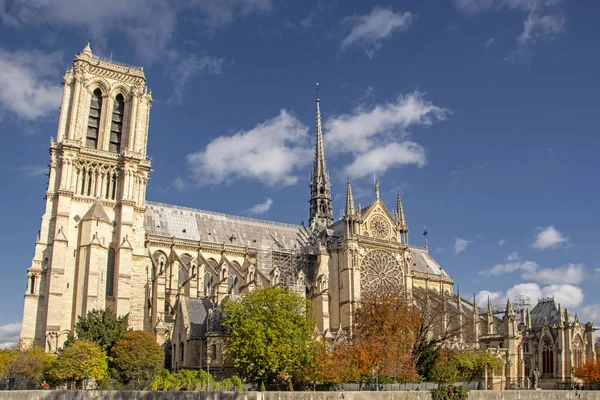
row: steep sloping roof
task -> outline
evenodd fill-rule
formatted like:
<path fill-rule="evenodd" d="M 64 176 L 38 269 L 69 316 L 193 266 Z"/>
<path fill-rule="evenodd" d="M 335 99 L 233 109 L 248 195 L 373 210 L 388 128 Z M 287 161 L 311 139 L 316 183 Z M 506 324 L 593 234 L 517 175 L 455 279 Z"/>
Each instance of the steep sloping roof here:
<path fill-rule="evenodd" d="M 542 325 L 546 321 L 550 324 L 560 321 L 559 320 L 558 308 L 553 298 L 548 298 L 544 299 L 540 299 L 535 307 L 530 311 L 532 325 Z"/>
<path fill-rule="evenodd" d="M 236 244 L 241 246 L 258 247 L 262 244 L 268 243 L 277 247 L 289 249 L 306 245 L 308 238 L 308 230 L 304 227 L 295 225 L 236 216 L 158 203 L 148 202 L 144 222 L 146 232 L 150 235 L 188 240 L 210 242 L 219 244 L 226 243 Z"/>
<path fill-rule="evenodd" d="M 418 247 L 409 246 L 409 250 L 411 251 L 412 255 L 412 270 L 417 272 L 428 273 L 438 275 L 448 276 L 446 272 L 442 268 L 431 256 L 426 249 Z"/>
<path fill-rule="evenodd" d="M 214 307 L 212 301 L 206 298 L 185 298 L 188 315 L 188 320 L 190 324 L 190 338 L 196 339 L 206 336 L 208 311 Z"/>

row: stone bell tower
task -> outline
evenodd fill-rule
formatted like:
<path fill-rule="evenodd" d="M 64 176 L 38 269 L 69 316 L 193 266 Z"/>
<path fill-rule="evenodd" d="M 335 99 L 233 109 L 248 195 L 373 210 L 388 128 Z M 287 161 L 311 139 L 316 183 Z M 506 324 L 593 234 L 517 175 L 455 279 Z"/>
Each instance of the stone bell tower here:
<path fill-rule="evenodd" d="M 63 344 L 78 318 L 93 309 L 112 308 L 118 316 L 131 312 L 130 326 L 142 330 L 146 273 L 143 221 L 150 160 L 146 158 L 149 112 L 152 100 L 142 68 L 128 66 L 96 57 L 88 44 L 75 58 L 72 67 L 68 68 L 64 77 L 64 88 L 56 140 L 50 140 L 50 165 L 45 210 L 36 242 L 32 265 L 27 271 L 28 279 L 20 344 L 37 344 L 53 352 Z"/>

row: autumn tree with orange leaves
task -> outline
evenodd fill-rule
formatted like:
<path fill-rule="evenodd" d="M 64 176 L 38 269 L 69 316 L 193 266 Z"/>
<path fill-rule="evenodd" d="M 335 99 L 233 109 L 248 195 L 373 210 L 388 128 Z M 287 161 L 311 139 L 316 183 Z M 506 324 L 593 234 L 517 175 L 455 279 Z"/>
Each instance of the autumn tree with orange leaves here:
<path fill-rule="evenodd" d="M 574 376 L 588 383 L 593 383 L 600 382 L 600 359 L 595 359 L 597 360 L 587 362 L 576 368 L 574 372 Z"/>
<path fill-rule="evenodd" d="M 371 376 L 374 370 L 378 369 L 380 375 L 387 375 L 397 382 L 405 382 L 414 380 L 418 377 L 412 355 L 417 333 L 421 323 L 420 312 L 413 306 L 408 304 L 401 293 L 381 293 L 375 295 L 363 296 L 355 313 L 353 334 L 351 344 L 351 350 L 355 376 L 359 382 L 364 382 L 366 377 Z"/>

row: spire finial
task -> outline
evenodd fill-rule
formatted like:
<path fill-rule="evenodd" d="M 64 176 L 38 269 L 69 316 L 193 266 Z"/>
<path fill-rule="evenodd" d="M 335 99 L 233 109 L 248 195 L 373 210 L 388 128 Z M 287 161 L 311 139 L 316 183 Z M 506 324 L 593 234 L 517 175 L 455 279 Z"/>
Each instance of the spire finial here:
<path fill-rule="evenodd" d="M 428 242 L 427 240 L 428 236 L 428 232 L 426 228 L 427 227 L 424 227 L 424 231 L 423 233 L 425 244 L 425 249 L 428 250 Z"/>
<path fill-rule="evenodd" d="M 320 108 L 320 101 L 318 97 L 318 82 L 317 85 L 316 113 L 315 150 L 315 154 L 313 170 L 311 176 L 311 181 L 310 186 L 311 190 L 310 209 L 310 221 L 315 215 L 319 214 L 319 226 L 329 226 L 333 221 L 333 216 L 331 196 L 331 186 L 329 177 L 327 172 L 325 160 Z"/>
<path fill-rule="evenodd" d="M 405 220 L 402 203 L 401 198 L 400 191 L 398 188 L 397 195 L 397 208 L 396 212 L 397 216 L 397 222 L 400 227 L 405 227 L 406 225 Z"/>
<path fill-rule="evenodd" d="M 379 191 L 379 181 L 377 180 L 375 180 L 375 189 L 376 199 L 379 199 L 380 198 Z"/>
<path fill-rule="evenodd" d="M 84 48 L 81 53 L 83 54 L 87 54 L 91 55 L 93 54 L 92 52 L 90 43 L 88 42 L 86 46 Z"/>
<path fill-rule="evenodd" d="M 319 84 L 317 81 L 316 86 L 316 101 L 318 102 L 320 101 L 319 96 Z"/>
<path fill-rule="evenodd" d="M 351 185 L 350 176 L 348 176 L 347 184 L 347 188 L 346 209 L 346 216 L 348 216 L 353 215 L 355 211 L 354 207 L 354 203 Z"/>

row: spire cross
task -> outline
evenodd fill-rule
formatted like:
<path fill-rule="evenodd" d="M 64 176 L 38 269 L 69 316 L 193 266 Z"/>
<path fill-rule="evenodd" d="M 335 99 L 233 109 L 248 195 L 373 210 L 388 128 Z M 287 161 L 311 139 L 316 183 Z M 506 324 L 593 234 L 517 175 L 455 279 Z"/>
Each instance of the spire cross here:
<path fill-rule="evenodd" d="M 318 102 L 319 100 L 319 84 L 317 81 L 316 86 L 316 96 Z"/>

